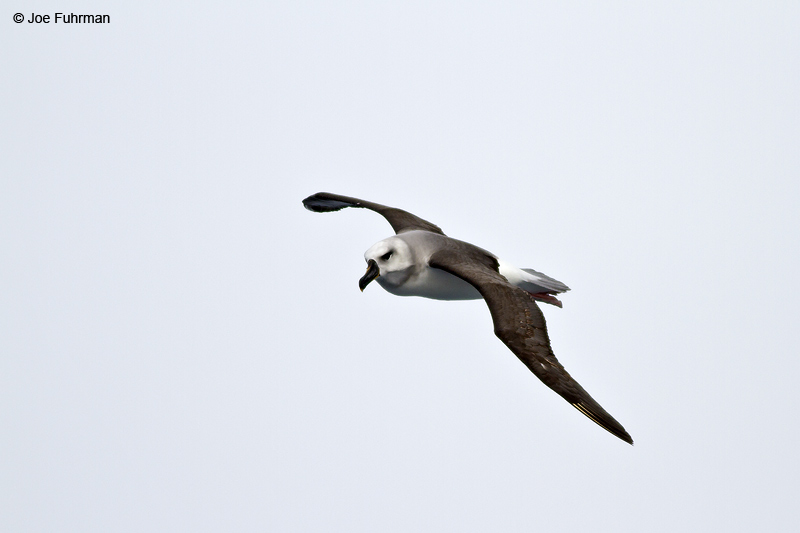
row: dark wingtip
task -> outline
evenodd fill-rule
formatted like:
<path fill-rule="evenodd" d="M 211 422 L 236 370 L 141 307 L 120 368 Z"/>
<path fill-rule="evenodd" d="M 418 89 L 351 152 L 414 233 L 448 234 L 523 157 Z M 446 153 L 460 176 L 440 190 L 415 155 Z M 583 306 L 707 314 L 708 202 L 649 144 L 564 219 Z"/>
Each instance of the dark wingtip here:
<path fill-rule="evenodd" d="M 598 424 L 602 427 L 618 438 L 633 446 L 634 442 L 632 438 L 621 426 L 618 428 L 612 428 L 602 424 Z"/>
<path fill-rule="evenodd" d="M 618 434 L 619 433 L 614 433 L 617 437 L 626 442 L 632 446 L 634 445 L 634 442 L 632 438 L 627 432 L 623 430 L 623 432 Z"/>
<path fill-rule="evenodd" d="M 303 203 L 304 207 L 309 210 L 315 212 L 328 212 L 337 211 L 344 208 L 352 206 L 352 204 L 332 199 L 330 193 L 320 192 L 303 199 Z"/>
<path fill-rule="evenodd" d="M 634 444 L 632 437 L 627 432 L 622 425 L 613 418 L 595 402 L 594 406 L 589 403 L 582 401 L 577 402 L 572 402 L 572 405 L 582 413 L 610 433 L 631 445 Z"/>

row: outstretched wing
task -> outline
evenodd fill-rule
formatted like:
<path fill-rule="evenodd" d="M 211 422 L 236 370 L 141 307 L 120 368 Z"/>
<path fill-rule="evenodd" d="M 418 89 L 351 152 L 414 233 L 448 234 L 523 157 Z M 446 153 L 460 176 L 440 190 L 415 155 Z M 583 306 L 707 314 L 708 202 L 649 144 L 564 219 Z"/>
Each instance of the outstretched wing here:
<path fill-rule="evenodd" d="M 304 208 L 316 212 L 327 212 L 336 211 L 348 207 L 365 208 L 379 213 L 390 223 L 396 234 L 414 230 L 422 230 L 444 235 L 439 227 L 406 211 L 359 199 L 324 192 L 320 192 L 310 196 L 303 201 Z"/>
<path fill-rule="evenodd" d="M 478 249 L 466 249 L 446 248 L 435 253 L 429 260 L 429 266 L 444 270 L 470 283 L 481 293 L 491 312 L 496 334 L 539 379 L 590 419 L 624 441 L 633 444 L 633 440 L 626 430 L 585 391 L 577 381 L 573 379 L 556 358 L 552 351 L 543 314 L 530 294 L 508 283 L 497 271 L 492 262 L 494 258 L 487 256 Z"/>

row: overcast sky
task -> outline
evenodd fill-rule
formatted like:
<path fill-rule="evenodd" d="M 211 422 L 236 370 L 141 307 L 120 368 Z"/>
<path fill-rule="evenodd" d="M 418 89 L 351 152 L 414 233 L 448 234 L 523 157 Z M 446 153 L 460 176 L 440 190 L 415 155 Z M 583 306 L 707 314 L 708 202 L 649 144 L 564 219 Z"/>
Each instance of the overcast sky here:
<path fill-rule="evenodd" d="M 88 2 L 3 6 L 0 23 L 0 530 L 9 532 L 276 531 L 510 531 L 797 531 L 800 469 L 798 298 L 800 294 L 800 5 L 796 2 L 467 2 L 227 2 L 221 7 L 188 2 Z M 494 335 L 486 304 L 393 297 L 374 283 L 359 293 L 364 250 L 392 233 L 385 219 L 365 210 L 317 214 L 302 209 L 301 199 L 319 190 L 351 195 L 406 209 L 518 266 L 537 269 L 570 285 L 562 309 L 544 305 L 554 351 L 567 370 L 634 436 L 633 448 L 599 428 L 538 381 Z M 109 14 L 110 25 L 14 23 L 16 11 Z"/>

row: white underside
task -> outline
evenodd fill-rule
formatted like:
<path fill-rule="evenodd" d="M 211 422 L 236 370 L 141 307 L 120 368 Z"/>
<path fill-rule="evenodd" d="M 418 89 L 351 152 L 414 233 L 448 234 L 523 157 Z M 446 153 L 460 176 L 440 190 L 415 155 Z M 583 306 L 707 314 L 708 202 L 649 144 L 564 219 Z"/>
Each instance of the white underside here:
<path fill-rule="evenodd" d="M 425 267 L 419 274 L 408 279 L 400 286 L 390 285 L 383 277 L 379 277 L 375 280 L 388 292 L 400 296 L 416 296 L 440 300 L 465 300 L 480 299 L 481 295 L 471 284 L 451 274 L 439 269 Z M 499 271 L 511 284 L 533 293 L 542 292 L 563 292 L 569 289 L 564 284 L 536 272 L 523 270 L 499 260 Z"/>
<path fill-rule="evenodd" d="M 424 268 L 420 273 L 399 286 L 390 285 L 383 276 L 375 279 L 386 291 L 399 296 L 416 296 L 440 300 L 465 300 L 480 299 L 481 295 L 472 285 L 457 277 L 440 269 Z"/>

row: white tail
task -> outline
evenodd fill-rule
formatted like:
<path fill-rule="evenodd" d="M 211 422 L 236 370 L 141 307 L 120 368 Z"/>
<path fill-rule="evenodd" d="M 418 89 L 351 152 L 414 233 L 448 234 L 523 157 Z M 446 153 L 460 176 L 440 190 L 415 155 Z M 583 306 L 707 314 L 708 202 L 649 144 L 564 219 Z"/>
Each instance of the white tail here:
<path fill-rule="evenodd" d="M 565 284 L 553 278 L 532 269 L 520 269 L 500 260 L 499 263 L 499 273 L 505 277 L 510 283 L 532 294 L 538 300 L 561 307 L 561 302 L 551 295 L 562 293 L 571 290 Z"/>

